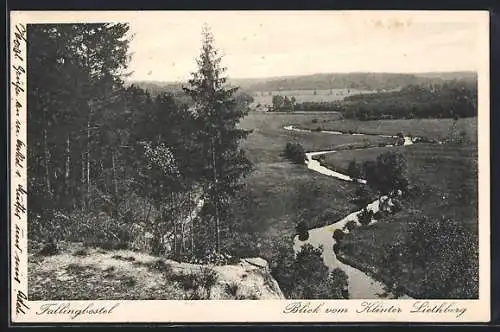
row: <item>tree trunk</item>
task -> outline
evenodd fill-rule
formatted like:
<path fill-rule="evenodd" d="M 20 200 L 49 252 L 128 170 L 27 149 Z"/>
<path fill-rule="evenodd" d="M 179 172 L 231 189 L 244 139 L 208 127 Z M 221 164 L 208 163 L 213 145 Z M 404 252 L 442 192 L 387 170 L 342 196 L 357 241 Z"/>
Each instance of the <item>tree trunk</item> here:
<path fill-rule="evenodd" d="M 51 197 L 52 195 L 51 185 L 50 176 L 50 154 L 47 143 L 47 130 L 45 127 L 43 130 L 43 144 L 44 148 L 45 176 L 46 187 L 48 196 Z"/>
<path fill-rule="evenodd" d="M 180 198 L 180 204 L 179 202 L 180 209 L 179 213 L 181 222 L 180 229 L 181 227 L 180 242 L 180 254 L 181 260 L 180 260 L 182 263 L 182 257 L 184 253 L 184 234 L 185 230 L 184 223 L 185 225 L 184 214 L 184 204 L 185 200 L 183 199 L 186 197 L 182 196 Z"/>
<path fill-rule="evenodd" d="M 219 253 L 220 247 L 220 227 L 219 222 L 218 199 L 218 181 L 216 165 L 215 141 L 213 137 L 212 142 L 212 163 L 214 182 L 214 187 L 215 195 L 212 196 L 215 210 L 216 232 L 216 252 Z"/>
<path fill-rule="evenodd" d="M 66 141 L 66 154 L 65 173 L 65 194 L 68 195 L 69 195 L 69 186 L 70 166 L 70 137 L 68 133 Z"/>
<path fill-rule="evenodd" d="M 173 221 L 174 227 L 174 257 L 176 260 L 178 251 L 177 242 L 177 220 L 174 215 L 173 209 L 174 203 L 175 205 L 174 200 L 173 193 L 170 193 L 170 201 L 171 213 L 171 217 Z"/>
<path fill-rule="evenodd" d="M 82 201 L 82 207 L 85 207 L 86 205 L 85 191 L 83 190 L 85 183 L 85 160 L 82 154 L 81 163 L 81 184 L 80 189 Z"/>
<path fill-rule="evenodd" d="M 194 255 L 194 218 L 193 220 L 192 215 L 190 212 L 189 216 L 190 220 L 189 219 L 190 227 L 190 231 L 191 249 L 191 254 L 192 258 Z M 191 205 L 191 191 L 189 191 L 189 202 Z M 197 207 L 195 204 L 195 208 Z"/>
<path fill-rule="evenodd" d="M 115 217 L 118 217 L 119 213 L 118 204 L 118 187 L 116 173 L 115 154 L 114 150 L 112 153 L 112 174 L 113 180 L 112 178 L 113 185 L 113 189 L 114 207 L 113 212 Z"/>
<path fill-rule="evenodd" d="M 90 188 L 90 116 L 89 114 L 89 119 L 87 125 L 87 161 L 86 175 L 87 179 L 87 196 L 88 206 L 90 206 L 91 199 Z"/>

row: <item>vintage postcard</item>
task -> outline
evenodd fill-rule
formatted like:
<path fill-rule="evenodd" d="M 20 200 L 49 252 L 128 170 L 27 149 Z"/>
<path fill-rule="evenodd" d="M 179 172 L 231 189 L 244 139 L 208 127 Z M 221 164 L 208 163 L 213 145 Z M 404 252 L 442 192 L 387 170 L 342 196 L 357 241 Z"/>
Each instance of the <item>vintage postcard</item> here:
<path fill-rule="evenodd" d="M 15 323 L 48 323 L 349 322 L 485 322 L 490 320 L 489 15 L 486 11 L 14 11 L 10 13 L 10 277 L 11 321 Z"/>

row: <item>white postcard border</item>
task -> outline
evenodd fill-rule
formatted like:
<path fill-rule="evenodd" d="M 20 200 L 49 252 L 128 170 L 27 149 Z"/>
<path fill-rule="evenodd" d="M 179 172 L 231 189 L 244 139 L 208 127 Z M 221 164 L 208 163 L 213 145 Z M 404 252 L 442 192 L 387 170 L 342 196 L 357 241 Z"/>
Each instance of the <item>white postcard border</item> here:
<path fill-rule="evenodd" d="M 303 301 L 291 300 L 243 301 L 239 300 L 211 301 L 28 301 L 27 226 L 27 202 L 26 147 L 27 143 L 26 124 L 27 107 L 26 88 L 28 73 L 26 66 L 26 24 L 33 23 L 91 22 L 100 21 L 128 21 L 142 12 L 70 11 L 43 11 L 23 12 L 10 12 L 10 126 L 11 136 L 10 149 L 11 153 L 10 168 L 10 212 L 11 294 L 11 320 L 15 323 L 113 323 L 136 322 L 152 323 L 189 322 L 441 322 L 487 322 L 490 318 L 490 193 L 489 102 L 489 13 L 485 11 L 408 12 L 386 11 L 377 13 L 398 19 L 398 15 L 418 14 L 419 19 L 435 18 L 437 14 L 441 20 L 464 20 L 478 22 L 478 58 L 481 64 L 478 74 L 478 136 L 479 188 L 480 294 L 478 300 L 319 300 Z M 362 309 L 368 302 L 379 302 L 387 310 L 383 312 L 367 312 Z M 440 305 L 443 312 L 447 308 L 452 311 L 445 313 L 416 311 L 419 307 L 431 308 Z M 309 312 L 289 312 L 299 302 L 309 308 Z M 371 11 L 361 11 L 358 15 L 372 15 Z"/>

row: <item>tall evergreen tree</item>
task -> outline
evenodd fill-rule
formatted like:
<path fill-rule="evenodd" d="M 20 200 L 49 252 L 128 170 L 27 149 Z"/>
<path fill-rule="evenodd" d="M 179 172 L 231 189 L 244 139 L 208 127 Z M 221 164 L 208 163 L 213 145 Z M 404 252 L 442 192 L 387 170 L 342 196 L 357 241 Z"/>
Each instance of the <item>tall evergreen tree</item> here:
<path fill-rule="evenodd" d="M 239 142 L 247 137 L 249 131 L 238 128 L 237 124 L 248 111 L 244 108 L 238 107 L 235 98 L 236 88 L 229 88 L 226 84 L 225 68 L 221 66 L 221 58 L 214 46 L 214 38 L 206 25 L 202 33 L 202 46 L 201 53 L 197 61 L 198 69 L 192 76 L 184 90 L 193 100 L 193 113 L 197 130 L 200 159 L 200 178 L 205 191 L 205 204 L 202 214 L 203 220 L 213 226 L 215 251 L 220 252 L 221 246 L 221 233 L 228 218 L 228 203 L 238 186 L 240 178 L 250 170 L 251 164 L 239 146 Z"/>

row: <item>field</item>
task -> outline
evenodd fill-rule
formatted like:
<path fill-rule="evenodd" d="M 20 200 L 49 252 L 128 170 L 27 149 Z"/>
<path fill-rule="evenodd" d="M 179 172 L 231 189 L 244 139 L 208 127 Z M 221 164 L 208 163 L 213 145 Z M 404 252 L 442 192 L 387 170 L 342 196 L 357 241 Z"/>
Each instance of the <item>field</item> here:
<path fill-rule="evenodd" d="M 269 114 L 252 112 L 242 121 L 241 127 L 254 130 L 243 146 L 249 156 L 255 164 L 255 171 L 247 177 L 244 187 L 232 206 L 236 222 L 244 226 L 239 241 L 251 239 L 257 244 L 254 253 L 271 260 L 272 247 L 276 241 L 293 236 L 297 222 L 303 220 L 311 228 L 331 223 L 356 210 L 350 201 L 355 189 L 355 185 L 320 175 L 307 169 L 302 165 L 292 164 L 280 155 L 287 141 L 299 142 L 308 151 L 339 149 L 338 153 L 326 154 L 323 164 L 332 169 L 344 170 L 352 159 L 361 162 L 374 159 L 383 152 L 399 150 L 406 158 L 410 183 L 422 189 L 424 194 L 416 199 L 405 201 L 403 211 L 388 217 L 369 227 L 360 228 L 347 235 L 342 243 L 340 255 L 352 265 L 375 274 L 382 279 L 388 278 L 379 267 L 387 255 L 387 247 L 397 239 L 406 236 L 409 224 L 423 215 L 432 220 L 443 217 L 450 218 L 464 226 L 473 236 L 477 235 L 477 146 L 471 143 L 459 145 L 445 144 L 416 144 L 404 147 L 385 147 L 360 150 L 342 150 L 343 146 L 364 142 L 377 145 L 381 138 L 374 136 L 333 135 L 317 132 L 305 133 L 285 131 L 282 126 L 293 124 L 299 127 L 310 127 L 327 123 L 329 129 L 343 130 L 356 129 L 365 133 L 391 134 L 408 128 L 417 135 L 425 135 L 430 138 L 445 138 L 452 120 L 409 120 L 357 122 L 340 120 L 337 114 Z M 414 293 L 419 289 L 419 274 L 409 272 L 412 268 L 408 267 L 398 276 L 401 284 Z M 457 128 L 466 128 L 469 137 L 476 137 L 475 119 L 458 120 Z M 464 204 L 464 192 L 467 198 Z"/>
<path fill-rule="evenodd" d="M 325 90 L 292 90 L 270 91 L 254 92 L 252 95 L 254 99 L 253 105 L 272 105 L 272 96 L 277 95 L 292 97 L 295 97 L 297 103 L 308 102 L 321 102 L 342 101 L 346 96 L 376 92 L 371 90 L 345 89 L 329 89 Z"/>
<path fill-rule="evenodd" d="M 302 114 L 298 115 L 294 114 L 281 115 L 252 112 L 241 123 L 241 127 L 254 130 L 244 143 L 243 147 L 255 166 L 255 170 L 244 180 L 244 187 L 233 204 L 232 210 L 236 224 L 242 225 L 241 236 L 237 241 L 250 243 L 253 247 L 258 247 L 258 251 L 252 253 L 269 259 L 271 245 L 279 239 L 294 235 L 294 229 L 299 221 L 305 221 L 310 228 L 335 222 L 356 209 L 349 201 L 349 197 L 353 194 L 356 187 L 352 183 L 341 181 L 310 171 L 303 165 L 293 164 L 281 155 L 286 143 L 290 141 L 299 142 L 308 151 L 331 149 L 339 145 L 359 142 L 359 137 L 344 135 L 327 135 L 320 133 L 300 133 L 283 130 L 283 126 L 293 123 L 300 124 L 309 122 L 314 118 L 325 120 L 339 119 L 337 114 L 324 114 L 316 115 Z M 256 238 L 256 243 L 242 240 L 246 236 Z M 378 137 L 371 137 L 375 141 L 379 141 Z"/>
<path fill-rule="evenodd" d="M 362 142 L 366 140 L 370 143 L 375 144 L 387 140 L 374 136 L 359 137 L 346 135 L 329 135 L 324 133 L 316 132 L 311 133 L 287 131 L 283 129 L 284 126 L 293 124 L 299 127 L 305 127 L 315 119 L 319 122 L 339 120 L 340 115 L 336 113 L 312 114 L 277 114 L 269 113 L 251 112 L 241 121 L 240 127 L 253 130 L 242 146 L 253 163 L 274 162 L 283 162 L 284 158 L 280 156 L 287 142 L 297 142 L 301 144 L 306 151 L 316 151 L 332 149 L 336 148 L 341 145 L 345 145 Z"/>
<path fill-rule="evenodd" d="M 394 135 L 401 131 L 406 135 L 423 136 L 440 140 L 447 138 L 453 126 L 454 119 L 409 119 L 387 120 L 366 121 L 350 120 L 327 120 L 318 118 L 316 122 L 302 123 L 301 128 L 310 129 L 315 129 L 319 127 L 325 130 L 348 132 L 350 131 L 369 134 L 385 134 Z M 455 134 L 465 130 L 468 139 L 472 142 L 477 142 L 477 118 L 462 118 L 457 121 L 455 129 Z"/>
<path fill-rule="evenodd" d="M 380 268 L 388 254 L 387 248 L 398 239 L 405 237 L 410 224 L 424 215 L 434 222 L 444 217 L 462 225 L 473 237 L 477 236 L 478 229 L 477 194 L 477 150 L 474 145 L 464 146 L 417 144 L 412 146 L 405 147 L 401 150 L 407 160 L 410 183 L 418 186 L 424 190 L 425 195 L 406 203 L 403 211 L 388 217 L 369 227 L 357 229 L 346 237 L 341 245 L 341 253 L 347 260 L 366 271 L 372 271 L 383 279 L 387 277 L 386 272 Z M 418 295 L 421 289 L 420 284 L 422 276 L 410 266 L 410 262 L 406 262 L 406 269 L 398 277 L 401 284 L 407 289 Z M 353 157 L 360 161 L 375 158 L 377 148 L 368 153 L 364 151 L 348 152 L 341 152 L 329 158 L 328 163 L 344 167 L 343 157 L 349 158 Z M 466 198 L 462 198 L 465 192 Z"/>

